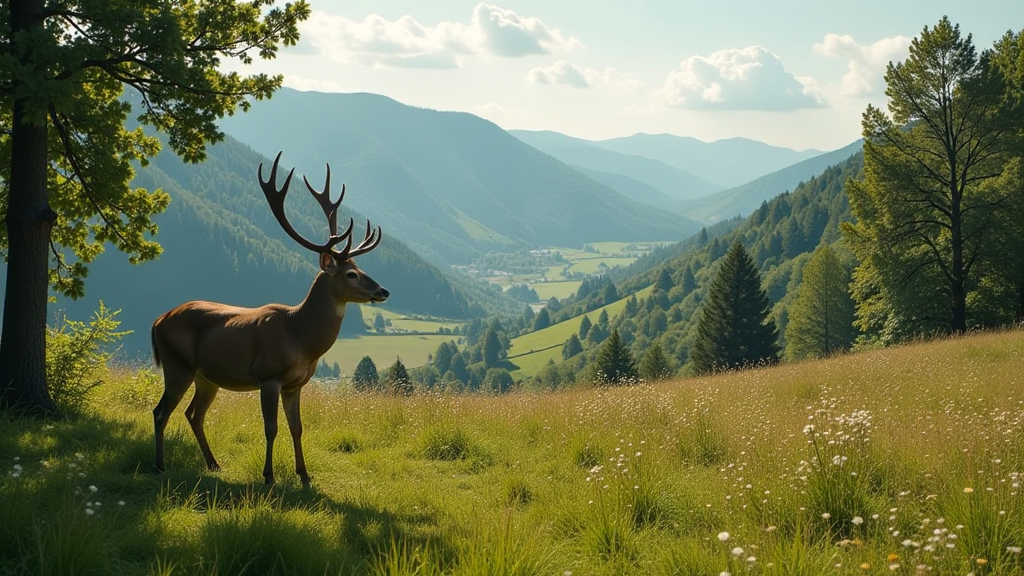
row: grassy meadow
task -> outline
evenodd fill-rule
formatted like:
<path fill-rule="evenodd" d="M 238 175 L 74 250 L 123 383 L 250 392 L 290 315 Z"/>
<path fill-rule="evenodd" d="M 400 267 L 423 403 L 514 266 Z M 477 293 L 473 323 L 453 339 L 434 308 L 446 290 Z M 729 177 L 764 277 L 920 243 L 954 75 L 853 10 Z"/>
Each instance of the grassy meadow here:
<path fill-rule="evenodd" d="M 221 392 L 209 415 L 206 429 L 223 471 L 208 473 L 180 408 L 168 427 L 167 473 L 154 476 L 151 410 L 161 391 L 159 380 L 149 372 L 116 372 L 95 391 L 87 415 L 59 422 L 0 418 L 0 574 L 561 575 L 619 575 L 1024 574 L 1024 497 L 1024 332 L 972 336 L 759 370 L 620 388 L 581 388 L 545 394 L 394 397 L 312 387 L 304 393 L 305 452 L 314 487 L 303 491 L 294 475 L 291 445 L 283 421 L 275 452 L 276 487 L 260 485 L 264 443 L 257 395 Z"/>

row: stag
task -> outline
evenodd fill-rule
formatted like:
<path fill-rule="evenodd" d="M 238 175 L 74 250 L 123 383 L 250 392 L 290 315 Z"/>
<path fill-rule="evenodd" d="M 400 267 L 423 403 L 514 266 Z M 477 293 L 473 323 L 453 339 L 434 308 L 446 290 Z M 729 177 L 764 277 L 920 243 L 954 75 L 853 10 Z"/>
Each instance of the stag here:
<path fill-rule="evenodd" d="M 155 320 L 151 332 L 155 361 L 164 371 L 164 393 L 153 411 L 155 429 L 156 471 L 165 470 L 163 440 L 168 419 L 194 382 L 195 394 L 184 412 L 210 470 L 220 469 L 204 434 L 204 419 L 219 389 L 234 391 L 259 391 L 266 441 L 264 479 L 267 484 L 274 484 L 273 446 L 278 430 L 279 399 L 283 406 L 294 449 L 297 474 L 305 488 L 310 484 L 301 443 L 300 397 L 302 388 L 310 379 L 320 358 L 337 339 L 347 303 L 385 302 L 390 293 L 358 268 L 352 259 L 375 248 L 381 240 L 381 228 L 372 229 L 369 220 L 363 241 L 352 247 L 352 220 L 343 234 L 337 234 L 337 212 L 346 192 L 343 184 L 339 200 L 331 202 L 329 164 L 323 193 L 315 190 L 304 176 L 306 187 L 318 202 L 328 220 L 330 239 L 319 245 L 298 234 L 285 215 L 284 202 L 295 168 L 290 171 L 281 189 L 276 189 L 279 152 L 266 182 L 263 178 L 263 163 L 258 166 L 258 179 L 272 212 L 286 233 L 300 245 L 319 254 L 320 270 L 303 302 L 295 306 L 272 303 L 253 309 L 206 301 L 190 301 L 171 310 Z M 334 249 L 344 241 L 344 250 Z"/>

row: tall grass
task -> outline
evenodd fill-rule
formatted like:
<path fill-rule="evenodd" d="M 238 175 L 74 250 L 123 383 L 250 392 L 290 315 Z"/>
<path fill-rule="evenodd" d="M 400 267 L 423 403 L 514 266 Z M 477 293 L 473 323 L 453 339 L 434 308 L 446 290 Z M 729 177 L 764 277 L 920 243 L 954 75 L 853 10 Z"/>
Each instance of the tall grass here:
<path fill-rule="evenodd" d="M 310 387 L 303 398 L 306 456 L 314 487 L 304 491 L 294 474 L 291 444 L 282 433 L 275 448 L 277 487 L 262 486 L 263 432 L 257 395 L 222 393 L 208 416 L 207 433 L 224 470 L 208 472 L 182 413 L 175 414 L 167 431 L 167 473 L 152 475 L 152 408 L 161 393 L 159 380 L 146 371 L 115 371 L 94 391 L 82 416 L 53 422 L 0 418 L 0 574 L 170 574 L 607 575 L 709 575 L 928 574 L 1022 575 L 1024 443 L 1024 333 L 1009 331 L 738 373 L 617 389 L 583 389 L 543 394 L 395 397 Z"/>

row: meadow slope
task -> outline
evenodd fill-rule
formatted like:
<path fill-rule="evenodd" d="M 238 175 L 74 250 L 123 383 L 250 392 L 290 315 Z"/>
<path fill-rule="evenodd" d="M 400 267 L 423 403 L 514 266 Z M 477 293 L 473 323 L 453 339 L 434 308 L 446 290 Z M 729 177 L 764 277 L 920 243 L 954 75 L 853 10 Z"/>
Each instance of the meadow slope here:
<path fill-rule="evenodd" d="M 783 574 L 1024 574 L 1024 507 L 1020 490 L 1024 461 L 1024 333 L 1018 331 L 959 338 L 760 370 L 621 388 L 588 388 L 541 394 L 394 397 L 313 387 L 304 396 L 305 447 L 314 488 L 303 492 L 293 473 L 292 450 L 282 425 L 275 454 L 276 487 L 259 485 L 264 448 L 257 396 L 222 392 L 207 419 L 207 433 L 224 470 L 208 473 L 180 408 L 168 430 L 168 473 L 152 475 L 152 408 L 161 390 L 157 377 L 147 372 L 115 372 L 96 392 L 88 415 L 66 421 L 42 422 L 5 417 L 0 422 L 0 574 L 556 574 L 560 575 Z"/>

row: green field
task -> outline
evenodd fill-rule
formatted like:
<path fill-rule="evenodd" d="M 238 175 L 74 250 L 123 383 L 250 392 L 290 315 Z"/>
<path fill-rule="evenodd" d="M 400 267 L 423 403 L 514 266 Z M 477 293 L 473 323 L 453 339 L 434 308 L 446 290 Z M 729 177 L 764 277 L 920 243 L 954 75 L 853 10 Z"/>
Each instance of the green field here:
<path fill-rule="evenodd" d="M 442 328 L 451 330 L 458 327 L 463 323 L 458 321 L 441 319 L 422 319 L 409 316 L 405 314 L 389 310 L 380 306 L 359 305 L 363 321 L 367 325 L 372 327 L 376 314 L 379 313 L 392 322 L 388 330 L 417 333 L 436 333 Z"/>
<path fill-rule="evenodd" d="M 314 487 L 303 491 L 294 473 L 293 451 L 283 417 L 274 452 L 275 487 L 261 484 L 265 441 L 258 393 L 220 393 L 205 426 L 221 470 L 207 471 L 181 406 L 167 427 L 167 473 L 153 475 L 152 409 L 162 389 L 149 371 L 107 374 L 82 416 L 44 422 L 0 413 L 0 574 L 149 576 L 196 575 L 382 576 L 386 575 L 649 576 L 700 575 L 802 576 L 923 575 L 1023 576 L 1024 535 L 1024 331 L 966 337 L 744 372 L 619 388 L 579 387 L 561 392 L 455 396 L 432 393 L 405 397 L 310 386 L 302 396 L 305 456 Z"/>
<path fill-rule="evenodd" d="M 558 362 L 561 358 L 561 347 L 570 336 L 577 332 L 584 316 L 589 316 L 591 321 L 595 324 L 603 309 L 611 317 L 620 314 L 625 307 L 629 296 L 606 306 L 566 321 L 560 322 L 542 330 L 530 333 L 512 340 L 512 345 L 508 352 L 511 361 L 520 368 L 512 374 L 518 378 L 534 376 L 551 358 Z M 650 287 L 635 294 L 638 299 L 646 298 L 654 287 Z"/>
<path fill-rule="evenodd" d="M 621 266 L 626 266 L 632 263 L 636 259 L 631 257 L 590 257 L 592 258 L 578 260 L 570 267 L 569 271 L 587 274 L 596 274 L 601 273 L 606 270 Z"/>
<path fill-rule="evenodd" d="M 573 295 L 578 289 L 582 282 L 577 280 L 575 281 L 545 282 L 532 283 L 531 286 L 537 293 L 542 302 L 549 300 L 552 296 L 561 300 Z"/>
<path fill-rule="evenodd" d="M 379 370 L 391 365 L 397 358 L 401 358 L 404 365 L 409 368 L 427 364 L 428 355 L 433 354 L 441 343 L 450 340 L 458 341 L 460 337 L 455 335 L 416 334 L 365 335 L 354 338 L 339 339 L 322 358 L 330 365 L 336 362 L 339 364 L 343 377 L 350 377 L 359 361 L 365 356 L 370 356 Z"/>

